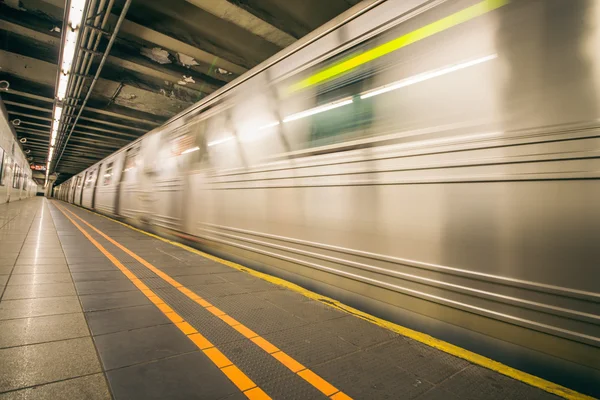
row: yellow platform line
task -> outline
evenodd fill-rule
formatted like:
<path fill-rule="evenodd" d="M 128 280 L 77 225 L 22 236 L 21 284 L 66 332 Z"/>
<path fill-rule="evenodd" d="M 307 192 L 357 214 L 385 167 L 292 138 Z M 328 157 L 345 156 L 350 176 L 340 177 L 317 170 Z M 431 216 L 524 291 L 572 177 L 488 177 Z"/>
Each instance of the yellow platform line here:
<path fill-rule="evenodd" d="M 351 400 L 351 397 L 347 395 L 328 382 L 259 335 L 203 298 L 184 286 L 173 278 L 156 267 L 91 224 L 71 211 L 65 210 L 70 214 L 85 224 L 108 241 L 123 251 L 177 289 L 182 293 L 195 302 L 220 319 L 274 358 L 291 371 L 330 398 L 338 400 Z"/>
<path fill-rule="evenodd" d="M 183 333 L 231 380 L 233 384 L 251 400 L 269 400 L 271 398 L 234 364 L 217 348 L 207 339 L 178 314 L 147 286 L 130 270 L 126 267 L 111 253 L 98 242 L 82 227 L 68 215 L 62 207 L 55 204 L 55 205 L 75 227 L 119 269 L 182 333 Z"/>
<path fill-rule="evenodd" d="M 88 213 L 102 217 L 138 232 L 170 244 L 219 263 L 250 274 L 271 283 L 285 288 L 359 318 L 444 352 L 527 384 L 569 400 L 596 400 L 589 396 L 506 365 L 486 357 L 433 337 L 424 333 L 407 328 L 356 309 L 329 297 L 315 293 L 293 283 L 249 268 L 233 262 L 228 261 L 175 241 L 167 239 L 96 212 L 77 206 Z"/>

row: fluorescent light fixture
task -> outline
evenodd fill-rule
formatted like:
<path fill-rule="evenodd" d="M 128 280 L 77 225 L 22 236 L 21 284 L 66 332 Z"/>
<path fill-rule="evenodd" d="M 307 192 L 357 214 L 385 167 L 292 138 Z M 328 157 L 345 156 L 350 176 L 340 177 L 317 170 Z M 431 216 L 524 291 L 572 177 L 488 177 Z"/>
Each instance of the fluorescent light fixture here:
<path fill-rule="evenodd" d="M 85 0 L 71 0 L 70 8 L 68 18 L 68 22 L 70 26 L 74 29 L 76 29 L 80 26 L 82 21 L 85 3 Z"/>
<path fill-rule="evenodd" d="M 330 110 L 344 106 L 352 103 L 353 102 L 352 98 L 347 98 L 334 102 L 314 108 L 291 115 L 283 119 L 284 124 L 285 123 L 297 120 L 305 117 L 310 116 Z"/>
<path fill-rule="evenodd" d="M 456 71 L 483 63 L 497 58 L 497 54 L 493 54 L 470 61 L 452 65 L 423 73 L 383 86 L 379 88 L 368 91 L 361 94 L 361 99 L 365 99 L 418 83 Z"/>
<path fill-rule="evenodd" d="M 69 75 L 68 75 L 61 73 L 59 79 L 57 91 L 57 98 L 60 100 L 64 100 L 64 99 L 66 95 L 67 88 L 69 81 Z"/>
<path fill-rule="evenodd" d="M 52 131 L 58 131 L 59 126 L 59 122 L 58 120 L 54 120 L 52 126 Z"/>
<path fill-rule="evenodd" d="M 207 145 L 208 147 L 224 143 L 229 141 L 233 139 L 235 137 L 231 136 L 227 136 L 227 137 L 213 141 L 209 142 Z"/>
<path fill-rule="evenodd" d="M 55 106 L 54 111 L 54 120 L 56 121 L 60 121 L 62 115 L 63 109 L 61 106 Z"/>
<path fill-rule="evenodd" d="M 49 155 L 49 159 L 52 160 L 54 153 L 54 147 L 50 147 Z"/>
<path fill-rule="evenodd" d="M 201 148 L 197 147 L 193 147 L 193 148 L 188 149 L 182 152 L 181 154 L 186 154 L 194 152 L 199 150 Z"/>
<path fill-rule="evenodd" d="M 257 130 L 260 131 L 277 126 L 280 124 L 278 121 L 274 121 L 276 122 L 269 123 L 265 125 L 258 128 Z"/>
<path fill-rule="evenodd" d="M 62 65 L 61 69 L 64 74 L 70 73 L 75 53 L 78 35 L 78 31 L 75 31 L 68 29 L 65 35 L 65 41 L 63 49 L 62 61 Z"/>

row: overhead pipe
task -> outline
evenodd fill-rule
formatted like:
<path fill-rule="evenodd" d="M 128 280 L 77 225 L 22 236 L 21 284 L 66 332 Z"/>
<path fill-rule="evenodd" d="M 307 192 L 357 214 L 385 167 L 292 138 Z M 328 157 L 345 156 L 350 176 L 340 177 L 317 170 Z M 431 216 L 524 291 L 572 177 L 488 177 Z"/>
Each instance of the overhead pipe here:
<path fill-rule="evenodd" d="M 106 49 L 94 76 L 93 80 L 88 90 L 85 98 L 74 121 L 71 126 L 71 130 L 61 146 L 61 151 L 54 165 L 55 170 L 59 164 L 69 140 L 90 96 L 98 79 L 112 47 L 131 3 L 131 0 L 126 0 L 118 20 L 113 31 Z M 108 12 L 104 17 L 108 19 Z M 115 2 L 111 0 L 109 5 Z"/>

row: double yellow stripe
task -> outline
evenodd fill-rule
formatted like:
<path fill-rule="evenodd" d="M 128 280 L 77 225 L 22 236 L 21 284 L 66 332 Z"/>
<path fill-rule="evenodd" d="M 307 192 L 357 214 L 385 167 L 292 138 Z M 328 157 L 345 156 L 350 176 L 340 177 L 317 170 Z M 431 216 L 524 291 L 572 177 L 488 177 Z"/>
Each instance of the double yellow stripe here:
<path fill-rule="evenodd" d="M 69 210 L 57 206 L 82 232 L 84 232 L 65 212 L 65 211 L 85 224 L 108 241 L 123 251 L 177 289 L 182 293 L 230 326 L 289 369 L 325 395 L 334 400 L 351 400 L 351 397 L 347 395 L 265 339 L 250 329 L 192 291 L 144 259 Z M 251 384 L 257 386 L 238 369 L 217 349 L 205 338 L 186 322 L 177 314 L 128 270 L 124 274 L 133 281 L 136 285 L 152 302 L 155 295 L 159 302 L 155 303 L 191 340 L 237 385 L 236 380 L 246 384 L 238 387 L 247 394 L 242 387 L 246 387 Z M 234 379 L 227 374 L 230 367 L 236 368 Z M 192 339 L 191 335 L 198 335 Z M 110 254 L 111 260 L 115 257 Z M 265 399 L 269 398 L 265 393 Z M 101 246 L 98 242 L 96 247 Z M 238 376 L 242 374 L 245 378 Z"/>
<path fill-rule="evenodd" d="M 485 0 L 479 3 L 415 30 L 381 45 L 349 59 L 332 66 L 324 69 L 311 76 L 292 85 L 289 89 L 290 92 L 298 91 L 328 80 L 348 72 L 357 67 L 414 43 L 485 14 L 496 9 L 508 4 L 509 0 Z"/>
<path fill-rule="evenodd" d="M 67 214 L 63 208 L 55 204 L 58 209 L 78 228 L 89 241 L 93 244 L 162 312 L 183 333 L 229 378 L 236 387 L 241 391 L 251 400 L 269 400 L 271 398 L 234 364 L 218 349 L 208 340 L 178 314 L 148 287 L 132 272 L 126 267 L 112 254 L 92 237 L 92 236 Z M 69 211 L 67 211 L 79 219 L 81 219 Z"/>

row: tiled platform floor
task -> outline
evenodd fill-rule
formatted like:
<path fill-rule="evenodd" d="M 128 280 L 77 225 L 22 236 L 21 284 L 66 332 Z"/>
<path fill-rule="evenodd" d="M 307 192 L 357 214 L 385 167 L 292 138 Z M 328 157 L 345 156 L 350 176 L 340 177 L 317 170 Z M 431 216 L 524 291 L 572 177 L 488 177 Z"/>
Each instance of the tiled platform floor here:
<path fill-rule="evenodd" d="M 268 353 L 279 354 L 245 337 L 239 328 L 245 326 L 338 389 L 330 398 L 379 399 L 556 399 L 553 395 L 406 338 L 288 290 L 159 240 L 65 203 L 36 198 L 0 207 L 0 399 L 244 399 L 251 395 L 237 384 L 186 335 L 148 295 L 157 296 L 172 310 L 208 340 L 235 366 L 272 399 L 325 399 L 329 397 L 308 381 Z M 99 244 L 140 281 L 132 281 L 69 220 L 58 205 Z M 198 295 L 242 324 L 237 330 L 229 323 L 192 299 Z M 155 272 L 95 231 L 93 226 L 156 268 Z M 188 295 L 165 279 L 164 273 L 189 290 Z M 148 288 L 144 292 L 137 287 L 141 284 Z"/>

